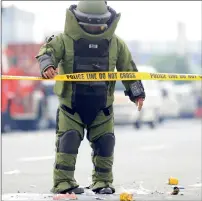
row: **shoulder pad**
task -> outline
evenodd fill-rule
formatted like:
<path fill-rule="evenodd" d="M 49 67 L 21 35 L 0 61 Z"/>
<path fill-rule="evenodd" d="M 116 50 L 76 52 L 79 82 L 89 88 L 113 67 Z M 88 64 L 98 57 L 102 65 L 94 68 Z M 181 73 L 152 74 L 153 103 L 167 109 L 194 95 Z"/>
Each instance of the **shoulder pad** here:
<path fill-rule="evenodd" d="M 56 36 L 52 35 L 51 37 L 47 37 L 46 42 L 47 43 L 48 43 Z"/>

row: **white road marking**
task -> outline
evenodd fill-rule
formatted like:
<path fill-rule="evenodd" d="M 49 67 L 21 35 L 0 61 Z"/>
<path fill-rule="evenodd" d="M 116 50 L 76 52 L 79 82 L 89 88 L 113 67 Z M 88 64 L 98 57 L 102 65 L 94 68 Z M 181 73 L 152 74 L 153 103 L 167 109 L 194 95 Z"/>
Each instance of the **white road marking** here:
<path fill-rule="evenodd" d="M 36 161 L 49 160 L 54 159 L 55 156 L 40 156 L 36 157 L 32 157 L 20 158 L 19 161 L 28 161 L 29 162 Z"/>
<path fill-rule="evenodd" d="M 35 188 L 36 188 L 36 185 L 30 185 L 30 187 Z"/>
<path fill-rule="evenodd" d="M 57 195 L 49 194 L 45 194 L 29 193 L 12 193 L 10 194 L 3 194 L 2 196 L 2 200 L 8 201 L 12 200 L 19 201 L 25 200 L 30 201 L 30 200 L 35 201 L 35 200 L 40 201 L 44 200 L 47 201 L 54 200 L 54 197 Z M 95 196 L 94 194 L 90 194 L 88 195 L 84 194 L 82 195 L 78 195 L 78 197 L 81 196 L 81 200 L 85 200 L 85 201 L 89 200 L 90 197 L 91 200 L 95 200 Z M 117 197 L 117 195 L 113 195 L 115 196 L 116 199 Z M 64 199 L 60 199 L 58 200 L 62 200 Z M 66 198 L 65 200 L 67 200 Z"/>
<path fill-rule="evenodd" d="M 50 197 L 52 201 L 53 195 L 51 194 L 45 194 L 29 193 L 12 193 L 10 194 L 3 194 L 2 196 L 2 200 L 10 201 L 11 200 L 21 200 L 19 201 L 26 200 L 39 200 L 37 201 L 42 200 L 50 200 Z"/>
<path fill-rule="evenodd" d="M 139 148 L 143 151 L 152 151 L 161 150 L 165 148 L 165 145 L 157 145 L 155 146 L 144 146 Z"/>
<path fill-rule="evenodd" d="M 200 187 L 201 188 L 202 187 L 202 183 L 196 183 L 198 184 L 189 185 L 189 187 L 196 187 L 194 188 Z"/>
<path fill-rule="evenodd" d="M 20 174 L 20 171 L 18 170 L 12 170 L 14 171 L 8 171 L 3 173 L 6 175 L 11 175 L 16 174 Z"/>

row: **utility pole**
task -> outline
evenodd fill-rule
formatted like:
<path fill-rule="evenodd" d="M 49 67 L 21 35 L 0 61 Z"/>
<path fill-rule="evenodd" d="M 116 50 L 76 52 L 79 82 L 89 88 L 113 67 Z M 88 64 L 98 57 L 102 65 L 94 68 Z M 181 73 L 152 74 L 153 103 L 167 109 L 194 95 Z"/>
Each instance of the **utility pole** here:
<path fill-rule="evenodd" d="M 176 68 L 179 73 L 190 73 L 190 62 L 188 48 L 188 42 L 186 34 L 186 27 L 185 23 L 181 22 L 178 22 L 177 26 L 177 30 L 176 47 Z"/>
<path fill-rule="evenodd" d="M 177 39 L 176 43 L 177 47 L 176 50 L 178 55 L 181 56 L 185 56 L 187 52 L 187 44 L 186 29 L 186 25 L 182 22 L 178 22 L 177 27 Z"/>

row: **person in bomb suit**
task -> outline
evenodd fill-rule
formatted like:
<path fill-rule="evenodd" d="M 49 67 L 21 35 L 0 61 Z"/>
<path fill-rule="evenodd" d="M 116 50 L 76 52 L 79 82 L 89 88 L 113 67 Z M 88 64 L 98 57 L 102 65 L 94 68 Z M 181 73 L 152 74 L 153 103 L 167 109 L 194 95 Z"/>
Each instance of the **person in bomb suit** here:
<path fill-rule="evenodd" d="M 56 131 L 56 152 L 53 176 L 54 184 L 52 190 L 53 193 L 69 193 L 73 192 L 77 194 L 83 193 L 84 189 L 79 186 L 74 177 L 75 165 L 80 144 L 84 137 L 84 130 L 87 129 L 87 136 L 92 148 L 92 160 L 94 167 L 92 175 L 92 184 L 90 187 L 95 193 L 104 194 L 112 194 L 116 191 L 113 185 L 113 174 L 112 170 L 113 164 L 115 142 L 114 127 L 113 108 L 115 81 L 111 82 L 104 81 L 102 82 L 74 82 L 56 81 L 54 88 L 54 92 L 58 96 L 59 102 L 56 121 L 57 126 Z M 36 57 L 39 61 L 41 73 L 44 78 L 51 79 L 57 74 L 56 69 L 58 69 L 58 74 L 63 74 L 85 72 L 91 72 L 114 71 L 115 67 L 119 71 L 138 71 L 130 53 L 125 43 L 114 33 L 121 16 L 103 1 L 81 1 L 76 5 L 71 5 L 66 12 L 66 18 L 64 32 L 55 37 L 51 37 L 40 49 L 39 53 Z M 126 89 L 125 94 L 129 96 L 130 100 L 139 105 L 139 110 L 142 108 L 145 97 L 144 87 L 140 81 L 122 81 Z"/>

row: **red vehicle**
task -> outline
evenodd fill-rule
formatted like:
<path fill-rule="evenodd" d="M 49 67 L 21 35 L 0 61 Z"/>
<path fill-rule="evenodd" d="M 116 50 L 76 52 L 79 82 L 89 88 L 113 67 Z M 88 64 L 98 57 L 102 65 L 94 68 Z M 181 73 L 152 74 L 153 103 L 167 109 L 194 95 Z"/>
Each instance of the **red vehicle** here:
<path fill-rule="evenodd" d="M 4 132 L 8 129 L 13 130 L 13 129 L 22 130 L 31 130 L 39 128 L 39 123 L 43 115 L 43 110 L 45 98 L 42 86 L 40 81 L 18 80 L 3 80 L 2 83 L 2 132 Z M 34 45 L 9 45 L 5 55 L 3 55 L 4 59 L 3 67 L 5 66 L 6 56 L 10 61 L 16 60 L 13 65 L 3 69 L 2 74 L 8 75 L 27 76 L 40 76 L 38 65 L 36 61 L 35 56 L 37 54 L 40 45 L 32 44 Z"/>
<path fill-rule="evenodd" d="M 197 106 L 197 108 L 195 112 L 195 117 L 198 118 L 202 118 L 202 97 L 198 97 Z"/>

